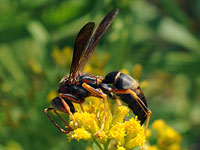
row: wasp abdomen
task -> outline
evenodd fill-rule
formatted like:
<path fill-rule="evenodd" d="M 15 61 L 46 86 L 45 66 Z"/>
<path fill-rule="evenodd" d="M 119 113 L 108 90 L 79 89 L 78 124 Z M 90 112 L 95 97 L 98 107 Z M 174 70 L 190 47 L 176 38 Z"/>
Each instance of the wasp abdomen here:
<path fill-rule="evenodd" d="M 109 84 L 113 84 L 113 87 L 116 91 L 125 90 L 124 92 L 116 93 L 116 95 L 120 97 L 121 100 L 127 104 L 129 108 L 133 111 L 134 114 L 138 116 L 138 118 L 141 122 L 139 123 L 143 124 L 147 117 L 145 112 L 147 112 L 147 105 L 146 100 L 142 91 L 139 86 L 138 82 L 130 76 L 126 74 L 122 73 L 118 71 L 114 71 L 116 72 L 112 72 L 106 75 L 105 80 L 104 78 L 103 82 Z M 126 92 L 126 90 L 133 91 L 139 97 L 141 101 L 135 99 L 135 97 L 130 93 L 132 92 Z"/>
<path fill-rule="evenodd" d="M 134 79 L 130 76 L 126 74 L 122 73 L 118 71 L 113 71 L 115 72 L 112 72 L 106 75 L 105 79 L 102 81 L 105 83 L 112 83 L 115 88 L 120 89 L 136 89 L 139 85 L 135 79 Z"/>
<path fill-rule="evenodd" d="M 117 89 L 134 89 L 138 87 L 139 86 L 137 82 L 130 76 L 126 74 L 118 72 L 120 73 L 118 73 L 119 75 L 115 78 L 114 85 Z"/>

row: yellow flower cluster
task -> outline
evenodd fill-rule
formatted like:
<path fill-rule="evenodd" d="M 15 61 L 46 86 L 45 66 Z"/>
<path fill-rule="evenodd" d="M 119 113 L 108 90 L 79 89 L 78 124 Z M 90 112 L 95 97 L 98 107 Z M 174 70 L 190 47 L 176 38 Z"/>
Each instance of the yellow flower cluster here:
<path fill-rule="evenodd" d="M 61 50 L 57 48 L 54 48 L 52 52 L 52 56 L 54 61 L 56 64 L 61 66 L 64 67 L 68 66 L 68 68 L 71 63 L 72 57 L 72 48 L 70 47 L 65 47 L 65 48 Z"/>
<path fill-rule="evenodd" d="M 91 139 L 91 135 L 92 136 L 90 132 L 88 132 L 85 128 L 81 127 L 82 128 L 78 128 L 74 130 L 74 131 L 69 133 L 68 135 L 69 139 L 68 137 L 69 140 L 76 139 L 79 141 L 80 139 L 87 140 Z"/>
<path fill-rule="evenodd" d="M 104 130 L 99 133 L 102 124 L 103 112 L 103 103 L 101 103 L 101 99 L 93 97 L 89 97 L 83 105 L 84 111 L 83 113 L 78 105 L 75 105 L 77 111 L 73 115 L 75 119 L 75 123 L 71 118 L 70 127 L 74 130 L 67 134 L 67 136 L 70 141 L 74 139 L 78 140 L 94 140 L 100 144 L 98 145 L 103 147 L 106 146 L 110 149 L 126 150 L 134 148 L 140 146 L 144 145 L 146 139 L 145 138 L 144 127 L 140 125 L 140 123 L 137 119 L 137 117 L 129 119 L 128 121 L 124 121 L 125 117 L 129 114 L 129 109 L 125 106 L 118 106 L 117 104 L 113 104 L 107 103 L 106 113 L 106 118 L 104 126 Z"/>
<path fill-rule="evenodd" d="M 157 135 L 157 143 L 155 147 L 155 145 L 150 147 L 149 149 L 152 150 L 180 150 L 181 148 L 180 144 L 181 138 L 180 134 L 173 129 L 169 126 L 162 120 L 157 120 L 152 124 L 152 128 L 156 131 Z"/>
<path fill-rule="evenodd" d="M 37 74 L 41 74 L 43 71 L 41 66 L 38 61 L 34 60 L 30 60 L 28 63 L 28 64 L 30 68 L 33 72 L 33 73 Z"/>

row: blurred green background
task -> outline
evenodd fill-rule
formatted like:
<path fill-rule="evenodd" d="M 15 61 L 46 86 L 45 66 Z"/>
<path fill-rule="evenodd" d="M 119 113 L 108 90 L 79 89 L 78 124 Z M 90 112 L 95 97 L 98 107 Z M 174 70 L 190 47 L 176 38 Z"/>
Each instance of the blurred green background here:
<path fill-rule="evenodd" d="M 75 141 L 68 143 L 66 136 L 58 131 L 44 113 L 43 109 L 50 106 L 48 99 L 49 93 L 51 98 L 51 91 L 56 91 L 61 78 L 69 72 L 69 67 L 71 59 L 71 54 L 70 47 L 72 48 L 75 37 L 82 26 L 89 21 L 93 21 L 97 23 L 111 10 L 117 7 L 120 11 L 109 30 L 103 37 L 99 44 L 95 53 L 97 54 L 99 59 L 105 54 L 109 54 L 109 58 L 105 66 L 103 67 L 102 76 L 111 71 L 123 69 L 128 69 L 131 73 L 135 64 L 141 64 L 143 68 L 142 76 L 140 77 L 140 81 L 146 80 L 148 85 L 144 90 L 150 108 L 152 112 L 150 124 L 157 119 L 163 119 L 182 135 L 182 146 L 191 149 L 199 149 L 200 129 L 200 32 L 200 0 L 151 0 L 147 1 L 141 0 L 97 0 L 95 1 L 83 0 L 0 0 L 0 150 L 52 150 L 85 149 L 88 143 Z"/>

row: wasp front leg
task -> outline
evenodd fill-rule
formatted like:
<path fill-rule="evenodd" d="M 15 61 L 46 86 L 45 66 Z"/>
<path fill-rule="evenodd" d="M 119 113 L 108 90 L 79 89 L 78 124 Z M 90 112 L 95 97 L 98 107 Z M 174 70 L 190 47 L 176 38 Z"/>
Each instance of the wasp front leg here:
<path fill-rule="evenodd" d="M 55 98 L 51 101 L 51 106 L 52 104 L 53 108 L 46 108 L 44 111 L 49 118 L 52 122 L 60 131 L 64 133 L 68 133 L 72 130 L 70 126 L 68 125 L 67 121 L 66 121 L 56 112 L 59 111 L 60 111 L 66 114 L 74 116 L 71 114 L 75 112 L 75 109 L 73 105 L 69 99 L 60 97 L 57 97 Z M 48 112 L 50 111 L 54 111 L 55 114 L 66 124 L 66 128 L 70 129 L 67 131 L 66 131 L 59 126 L 49 114 Z"/>
<path fill-rule="evenodd" d="M 60 97 L 64 97 L 69 99 L 70 100 L 75 103 L 78 103 L 80 106 L 82 111 L 84 112 L 84 107 L 83 109 L 82 103 L 86 100 L 84 99 L 79 99 L 76 97 L 70 94 L 64 94 L 63 93 L 59 94 Z"/>
<path fill-rule="evenodd" d="M 106 118 L 106 109 L 107 99 L 107 95 L 102 92 L 101 92 L 98 90 L 85 83 L 83 83 L 82 86 L 84 88 L 94 95 L 94 96 L 98 97 L 103 98 L 104 102 L 104 106 L 103 119 L 101 127 L 97 134 L 98 137 L 99 135 L 104 129 L 105 122 Z"/>
<path fill-rule="evenodd" d="M 74 123 L 75 121 L 75 119 L 71 111 L 69 106 L 63 98 L 64 97 L 59 96 L 59 98 L 60 98 L 63 105 L 68 115 L 69 114 L 70 115 Z"/>
<path fill-rule="evenodd" d="M 69 133 L 72 129 L 68 124 L 57 112 L 54 108 L 48 108 L 44 109 L 44 111 L 49 118 L 52 122 L 61 132 L 65 133 Z M 59 126 L 49 114 L 48 112 L 51 111 L 53 110 L 56 115 L 66 124 L 65 128 L 68 128 L 68 131 L 65 130 Z"/>

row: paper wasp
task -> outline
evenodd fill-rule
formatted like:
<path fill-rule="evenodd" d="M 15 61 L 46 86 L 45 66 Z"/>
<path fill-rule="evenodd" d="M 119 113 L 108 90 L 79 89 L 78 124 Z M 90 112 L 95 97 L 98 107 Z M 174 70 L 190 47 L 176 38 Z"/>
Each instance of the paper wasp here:
<path fill-rule="evenodd" d="M 73 120 L 73 114 L 75 110 L 73 103 L 79 103 L 82 109 L 83 108 L 81 104 L 84 102 L 86 97 L 93 96 L 103 98 L 104 102 L 104 107 L 103 122 L 100 130 L 98 133 L 103 130 L 106 117 L 105 113 L 106 107 L 107 96 L 117 100 L 118 98 L 125 102 L 128 106 L 138 118 L 142 125 L 147 118 L 146 128 L 147 128 L 149 120 L 151 113 L 147 106 L 146 100 L 143 93 L 138 84 L 132 77 L 126 74 L 117 71 L 109 73 L 103 79 L 103 77 L 81 72 L 83 68 L 88 61 L 95 49 L 100 39 L 118 13 L 118 9 L 114 9 L 105 16 L 98 26 L 93 34 L 95 23 L 91 22 L 87 23 L 80 31 L 77 36 L 75 41 L 72 62 L 70 70 L 70 74 L 62 78 L 58 90 L 59 96 L 55 98 L 51 101 L 53 108 L 47 108 L 44 110 L 50 119 L 59 130 L 64 133 L 68 133 L 72 130 L 68 124 L 56 111 L 60 111 L 70 115 Z M 66 125 L 67 131 L 61 128 L 53 119 L 48 113 L 52 109 L 58 116 Z M 86 46 L 87 42 L 88 44 L 87 48 Z M 91 40 L 89 42 L 90 36 Z"/>

